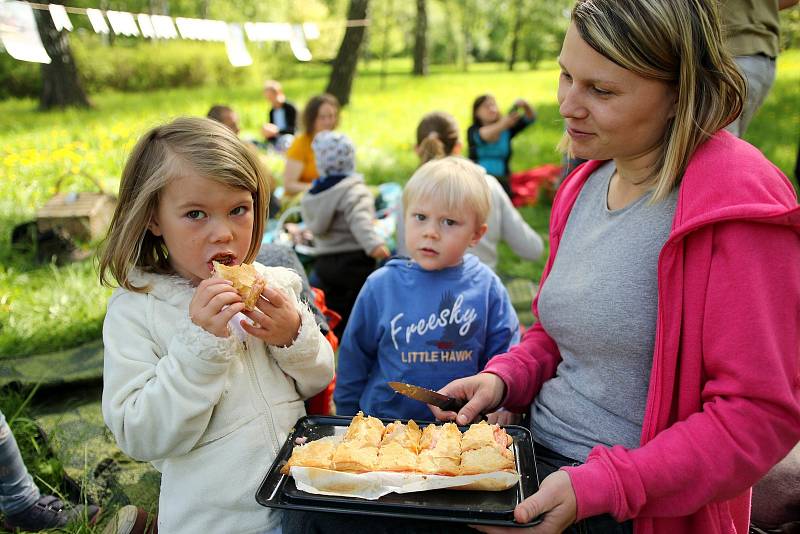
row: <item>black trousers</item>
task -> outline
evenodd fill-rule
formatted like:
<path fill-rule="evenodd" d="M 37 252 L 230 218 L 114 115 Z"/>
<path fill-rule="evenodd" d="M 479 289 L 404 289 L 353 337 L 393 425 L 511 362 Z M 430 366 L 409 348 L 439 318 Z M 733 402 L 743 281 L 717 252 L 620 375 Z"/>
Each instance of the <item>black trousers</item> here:
<path fill-rule="evenodd" d="M 411 534 L 415 533 L 430 534 L 457 534 L 478 532 L 464 525 L 433 521 L 409 520 L 397 518 L 388 519 L 341 514 L 316 512 L 302 512 L 283 510 L 282 534 L 352 534 L 366 532 L 373 534 Z M 632 520 L 619 524 L 609 514 L 588 518 L 573 525 L 564 532 L 572 534 L 633 534 Z M 540 481 L 563 466 L 576 465 L 580 463 L 536 444 L 535 448 L 537 472 Z"/>
<path fill-rule="evenodd" d="M 376 260 L 361 251 L 356 251 L 316 256 L 314 263 L 314 268 L 320 287 L 325 293 L 326 303 L 328 307 L 342 316 L 342 320 L 334 329 L 335 335 L 341 340 L 346 325 L 359 292 L 368 277 L 376 268 Z"/>

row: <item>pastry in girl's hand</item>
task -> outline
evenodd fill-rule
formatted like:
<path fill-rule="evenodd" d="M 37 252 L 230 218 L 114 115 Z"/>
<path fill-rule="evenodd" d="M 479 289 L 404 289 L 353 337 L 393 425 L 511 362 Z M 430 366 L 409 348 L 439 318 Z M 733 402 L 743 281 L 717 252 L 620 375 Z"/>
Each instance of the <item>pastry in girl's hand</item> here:
<path fill-rule="evenodd" d="M 230 281 L 243 300 L 246 310 L 253 311 L 258 299 L 266 285 L 264 278 L 260 275 L 252 264 L 245 264 L 229 266 L 213 260 L 214 273 L 216 277 L 222 278 Z"/>

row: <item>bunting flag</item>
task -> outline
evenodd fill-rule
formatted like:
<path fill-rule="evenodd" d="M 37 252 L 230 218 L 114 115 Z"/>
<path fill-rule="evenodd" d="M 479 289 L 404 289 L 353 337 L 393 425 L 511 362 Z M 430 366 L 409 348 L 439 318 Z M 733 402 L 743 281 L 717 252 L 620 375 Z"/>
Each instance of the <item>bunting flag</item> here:
<path fill-rule="evenodd" d="M 309 61 L 313 58 L 306 41 L 320 38 L 320 30 L 316 23 L 295 24 L 268 22 L 227 23 L 223 21 L 178 17 L 174 19 L 165 15 L 134 14 L 127 12 L 89 8 L 68 8 L 59 4 L 37 4 L 14 0 L 0 0 L 0 43 L 14 59 L 47 63 L 51 61 L 43 47 L 32 9 L 48 10 L 57 30 L 73 31 L 73 26 L 67 12 L 74 13 L 86 13 L 95 33 L 128 36 L 141 36 L 152 39 L 182 39 L 224 42 L 230 62 L 235 66 L 248 66 L 253 62 L 245 43 L 245 35 L 250 42 L 280 41 L 288 42 L 295 57 L 300 61 Z M 348 21 L 348 25 L 357 22 L 365 26 L 369 21 Z"/>
<path fill-rule="evenodd" d="M 173 39 L 178 37 L 178 33 L 171 17 L 163 15 L 151 15 L 150 20 L 154 29 L 155 36 L 158 38 L 167 39 Z"/>
<path fill-rule="evenodd" d="M 320 38 L 320 31 L 318 25 L 315 23 L 303 23 L 302 26 L 306 41 L 307 40 L 315 40 Z"/>
<path fill-rule="evenodd" d="M 137 14 L 137 21 L 143 37 L 148 38 L 152 38 L 156 37 L 155 31 L 149 15 L 147 14 Z"/>
<path fill-rule="evenodd" d="M 225 42 L 228 37 L 228 25 L 222 21 L 176 17 L 175 22 L 182 39 Z"/>
<path fill-rule="evenodd" d="M 73 26 L 63 5 L 55 4 L 49 4 L 48 8 L 55 27 L 57 31 L 65 30 L 69 31 L 73 31 Z"/>
<path fill-rule="evenodd" d="M 306 62 L 312 60 L 312 55 L 307 46 L 306 40 L 302 24 L 296 24 L 292 26 L 292 33 L 290 39 L 290 47 L 295 57 L 299 61 Z"/>
<path fill-rule="evenodd" d="M 251 65 L 253 61 L 246 47 L 244 39 L 244 34 L 241 24 L 229 23 L 227 27 L 226 49 L 230 63 L 235 67 L 242 67 Z"/>
<path fill-rule="evenodd" d="M 101 11 L 97 9 L 89 8 L 86 11 L 89 18 L 91 24 L 93 28 L 96 33 L 105 34 L 109 34 L 109 28 Z"/>
<path fill-rule="evenodd" d="M 290 24 L 286 23 L 256 22 L 245 22 L 245 30 L 248 40 L 252 42 L 279 41 L 290 41 L 292 36 L 292 28 Z"/>
<path fill-rule="evenodd" d="M 47 53 L 41 41 L 32 7 L 27 2 L 11 1 L 0 2 L 0 40 L 8 53 L 17 60 L 51 64 L 51 59 Z"/>
<path fill-rule="evenodd" d="M 109 10 L 105 12 L 112 29 L 116 35 L 131 36 L 139 36 L 139 29 L 133 16 L 131 13 Z"/>

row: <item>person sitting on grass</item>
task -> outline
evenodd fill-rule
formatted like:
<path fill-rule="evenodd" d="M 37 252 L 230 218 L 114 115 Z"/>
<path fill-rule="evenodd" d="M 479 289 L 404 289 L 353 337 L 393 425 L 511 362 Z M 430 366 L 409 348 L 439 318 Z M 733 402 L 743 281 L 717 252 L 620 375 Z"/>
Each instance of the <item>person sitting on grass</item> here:
<path fill-rule="evenodd" d="M 493 94 L 485 94 L 476 98 L 472 107 L 472 123 L 468 129 L 467 136 L 470 159 L 485 168 L 489 174 L 496 177 L 510 198 L 512 194 L 510 186 L 510 162 L 512 155 L 512 138 L 536 121 L 536 115 L 533 109 L 525 99 L 517 99 L 508 114 L 502 115 Z"/>
<path fill-rule="evenodd" d="M 12 431 L 4 415 L 0 410 L 0 510 L 5 516 L 3 527 L 9 530 L 38 531 L 64 527 L 69 524 L 81 521 L 93 526 L 100 514 L 100 508 L 95 505 L 70 505 L 54 495 L 42 495 L 27 469 Z"/>
<path fill-rule="evenodd" d="M 376 261 L 389 257 L 389 251 L 383 240 L 374 229 L 375 218 L 374 197 L 366 186 L 362 175 L 355 173 L 355 147 L 346 135 L 332 131 L 324 131 L 317 134 L 312 143 L 316 164 L 322 176 L 313 182 L 311 189 L 301 199 L 301 211 L 306 228 L 313 233 L 316 252 L 314 266 L 320 289 L 325 293 L 327 305 L 341 315 L 341 320 L 334 329 L 336 336 L 341 339 L 357 296 L 367 278 L 376 269 Z"/>

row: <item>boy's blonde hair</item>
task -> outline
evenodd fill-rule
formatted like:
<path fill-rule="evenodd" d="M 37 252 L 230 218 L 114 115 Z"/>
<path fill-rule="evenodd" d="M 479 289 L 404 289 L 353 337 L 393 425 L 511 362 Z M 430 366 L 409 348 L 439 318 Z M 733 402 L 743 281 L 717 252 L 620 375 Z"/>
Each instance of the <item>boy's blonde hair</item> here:
<path fill-rule="evenodd" d="M 491 207 L 490 192 L 483 169 L 465 158 L 453 156 L 443 158 L 432 160 L 419 167 L 406 184 L 403 193 L 404 217 L 407 215 L 408 209 L 420 199 L 436 199 L 449 211 L 470 211 L 476 216 L 476 227 L 485 223 Z"/>
<path fill-rule="evenodd" d="M 572 11 L 571 19 L 582 39 L 597 52 L 618 65 L 646 78 L 660 80 L 675 85 L 677 96 L 675 116 L 668 125 L 654 172 L 655 189 L 651 202 L 664 200 L 680 182 L 689 160 L 698 146 L 734 120 L 741 113 L 746 87 L 745 82 L 725 44 L 721 28 L 717 2 L 706 0 L 578 0 Z M 569 150 L 569 137 L 565 136 L 560 144 L 561 148 Z"/>
<path fill-rule="evenodd" d="M 112 278 L 121 286 L 132 291 L 145 292 L 148 288 L 132 286 L 128 276 L 131 268 L 137 267 L 144 271 L 165 274 L 174 273 L 168 261 L 168 253 L 162 238 L 151 233 L 148 227 L 157 208 L 161 191 L 172 181 L 193 173 L 231 187 L 250 190 L 254 203 L 254 221 L 250 247 L 243 262 L 251 262 L 259 252 L 269 197 L 266 173 L 256 152 L 246 145 L 228 128 L 222 124 L 206 118 L 183 117 L 152 129 L 141 137 L 127 159 L 120 183 L 119 198 L 100 257 L 99 272 L 102 285 L 113 286 Z"/>

